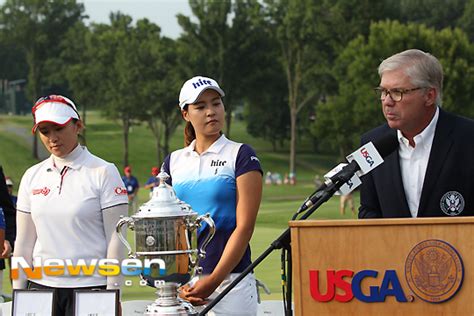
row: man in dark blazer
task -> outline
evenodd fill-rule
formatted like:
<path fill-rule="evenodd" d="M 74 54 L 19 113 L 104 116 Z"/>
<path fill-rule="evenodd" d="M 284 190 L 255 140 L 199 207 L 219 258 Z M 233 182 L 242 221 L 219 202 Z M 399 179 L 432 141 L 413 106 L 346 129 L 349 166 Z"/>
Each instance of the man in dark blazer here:
<path fill-rule="evenodd" d="M 450 216 L 474 216 L 474 121 L 448 113 L 440 108 L 441 104 L 443 73 L 441 65 L 435 57 L 419 50 L 411 49 L 392 56 L 383 61 L 379 66 L 380 86 L 376 89 L 379 93 L 385 118 L 388 122 L 363 135 L 362 140 L 364 144 L 387 133 L 394 133 L 399 139 L 399 149 L 386 157 L 385 162 L 362 179 L 361 194 L 361 205 L 359 211 L 359 218 L 427 217 Z"/>

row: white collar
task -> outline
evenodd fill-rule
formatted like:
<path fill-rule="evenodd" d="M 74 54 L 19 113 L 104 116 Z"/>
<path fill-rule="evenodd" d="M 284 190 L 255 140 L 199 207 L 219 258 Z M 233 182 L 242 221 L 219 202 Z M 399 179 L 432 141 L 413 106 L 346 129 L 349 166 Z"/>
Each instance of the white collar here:
<path fill-rule="evenodd" d="M 207 150 L 200 154 L 209 153 L 207 152 L 214 153 L 219 153 L 220 151 L 228 140 L 223 133 Z M 185 153 L 190 154 L 195 151 L 196 139 L 194 139 L 188 146 L 184 148 Z"/>
<path fill-rule="evenodd" d="M 52 155 L 50 157 L 50 162 L 52 166 L 57 168 L 60 170 L 65 166 L 66 166 L 72 169 L 78 169 L 81 167 L 80 158 L 83 153 L 87 151 L 86 147 L 82 147 L 79 143 L 69 154 L 64 157 L 59 157 Z"/>

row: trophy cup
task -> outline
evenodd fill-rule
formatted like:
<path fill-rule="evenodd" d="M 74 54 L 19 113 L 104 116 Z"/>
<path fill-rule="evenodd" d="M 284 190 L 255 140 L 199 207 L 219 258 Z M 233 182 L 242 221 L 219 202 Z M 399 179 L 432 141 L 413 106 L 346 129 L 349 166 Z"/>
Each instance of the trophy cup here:
<path fill-rule="evenodd" d="M 174 189 L 165 182 L 170 177 L 163 171 L 157 176 L 160 181 L 158 186 L 154 188 L 151 199 L 140 207 L 137 213 L 129 217 L 124 217 L 120 219 L 116 226 L 118 237 L 127 248 L 129 258 L 138 259 L 142 261 L 144 268 L 147 260 L 160 259 L 164 261 L 165 269 L 157 264 L 151 264 L 145 273 L 141 274 L 142 279 L 146 280 L 147 284 L 156 288 L 158 297 L 153 304 L 147 306 L 144 316 L 178 315 L 198 315 L 191 304 L 178 297 L 178 288 L 189 281 L 192 277 L 201 272 L 198 265 L 200 259 L 205 257 L 205 248 L 215 233 L 215 224 L 208 214 L 200 216 L 187 204 L 177 198 Z M 121 228 L 124 225 L 134 231 L 136 252 L 134 253 L 126 239 L 121 233 Z M 205 222 L 210 228 L 200 248 L 197 247 L 197 230 Z"/>

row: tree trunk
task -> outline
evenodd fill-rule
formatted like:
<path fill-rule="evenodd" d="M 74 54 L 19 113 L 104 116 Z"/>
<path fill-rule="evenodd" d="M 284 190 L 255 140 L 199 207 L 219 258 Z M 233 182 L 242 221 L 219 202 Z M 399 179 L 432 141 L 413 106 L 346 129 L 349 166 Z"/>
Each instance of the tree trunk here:
<path fill-rule="evenodd" d="M 157 163 L 160 164 L 162 160 L 162 153 L 161 138 L 161 134 L 162 134 L 158 125 L 155 120 L 152 116 L 150 116 L 147 122 L 150 129 L 155 139 L 156 146 L 155 151 L 156 149 L 156 153 Z"/>
<path fill-rule="evenodd" d="M 124 118 L 122 119 L 123 127 L 123 135 L 124 147 L 124 151 L 123 162 L 124 166 L 128 166 L 129 164 L 128 156 L 129 150 L 129 136 L 130 122 L 129 118 Z"/>
<path fill-rule="evenodd" d="M 290 125 L 291 123 L 290 130 L 291 135 L 290 142 L 290 164 L 289 169 L 290 173 L 293 173 L 293 175 L 296 175 L 295 165 L 296 153 L 296 118 L 297 120 L 296 104 L 292 104 L 291 106 L 290 113 Z"/>
<path fill-rule="evenodd" d="M 172 128 L 171 126 L 167 126 L 165 128 L 164 135 L 164 139 L 163 152 L 165 158 L 170 152 L 169 147 L 169 146 L 171 135 Z"/>
<path fill-rule="evenodd" d="M 162 154 L 161 145 L 161 141 L 160 137 L 155 137 L 156 143 L 157 164 L 156 165 L 160 166 L 162 161 Z"/>
<path fill-rule="evenodd" d="M 38 65 L 35 58 L 36 54 L 34 50 L 27 53 L 27 62 L 30 68 L 29 77 L 30 82 L 33 86 L 30 89 L 30 97 L 32 97 L 34 103 L 38 99 L 41 94 L 41 88 L 40 69 L 38 69 Z M 32 155 L 34 159 L 39 160 L 38 141 L 36 133 L 33 136 L 33 146 L 32 151 L 33 151 Z"/>

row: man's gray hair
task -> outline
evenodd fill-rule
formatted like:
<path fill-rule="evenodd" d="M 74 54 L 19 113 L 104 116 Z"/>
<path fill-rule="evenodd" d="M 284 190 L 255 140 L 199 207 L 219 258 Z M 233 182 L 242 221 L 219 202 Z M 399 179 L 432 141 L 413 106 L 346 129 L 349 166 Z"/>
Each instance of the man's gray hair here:
<path fill-rule="evenodd" d="M 430 54 L 417 49 L 409 49 L 391 56 L 381 62 L 378 68 L 379 75 L 381 78 L 385 71 L 391 71 L 399 69 L 404 69 L 405 74 L 410 77 L 410 81 L 415 87 L 432 88 L 436 89 L 437 93 L 436 105 L 441 106 L 442 102 L 443 74 L 442 66 L 437 58 Z"/>

